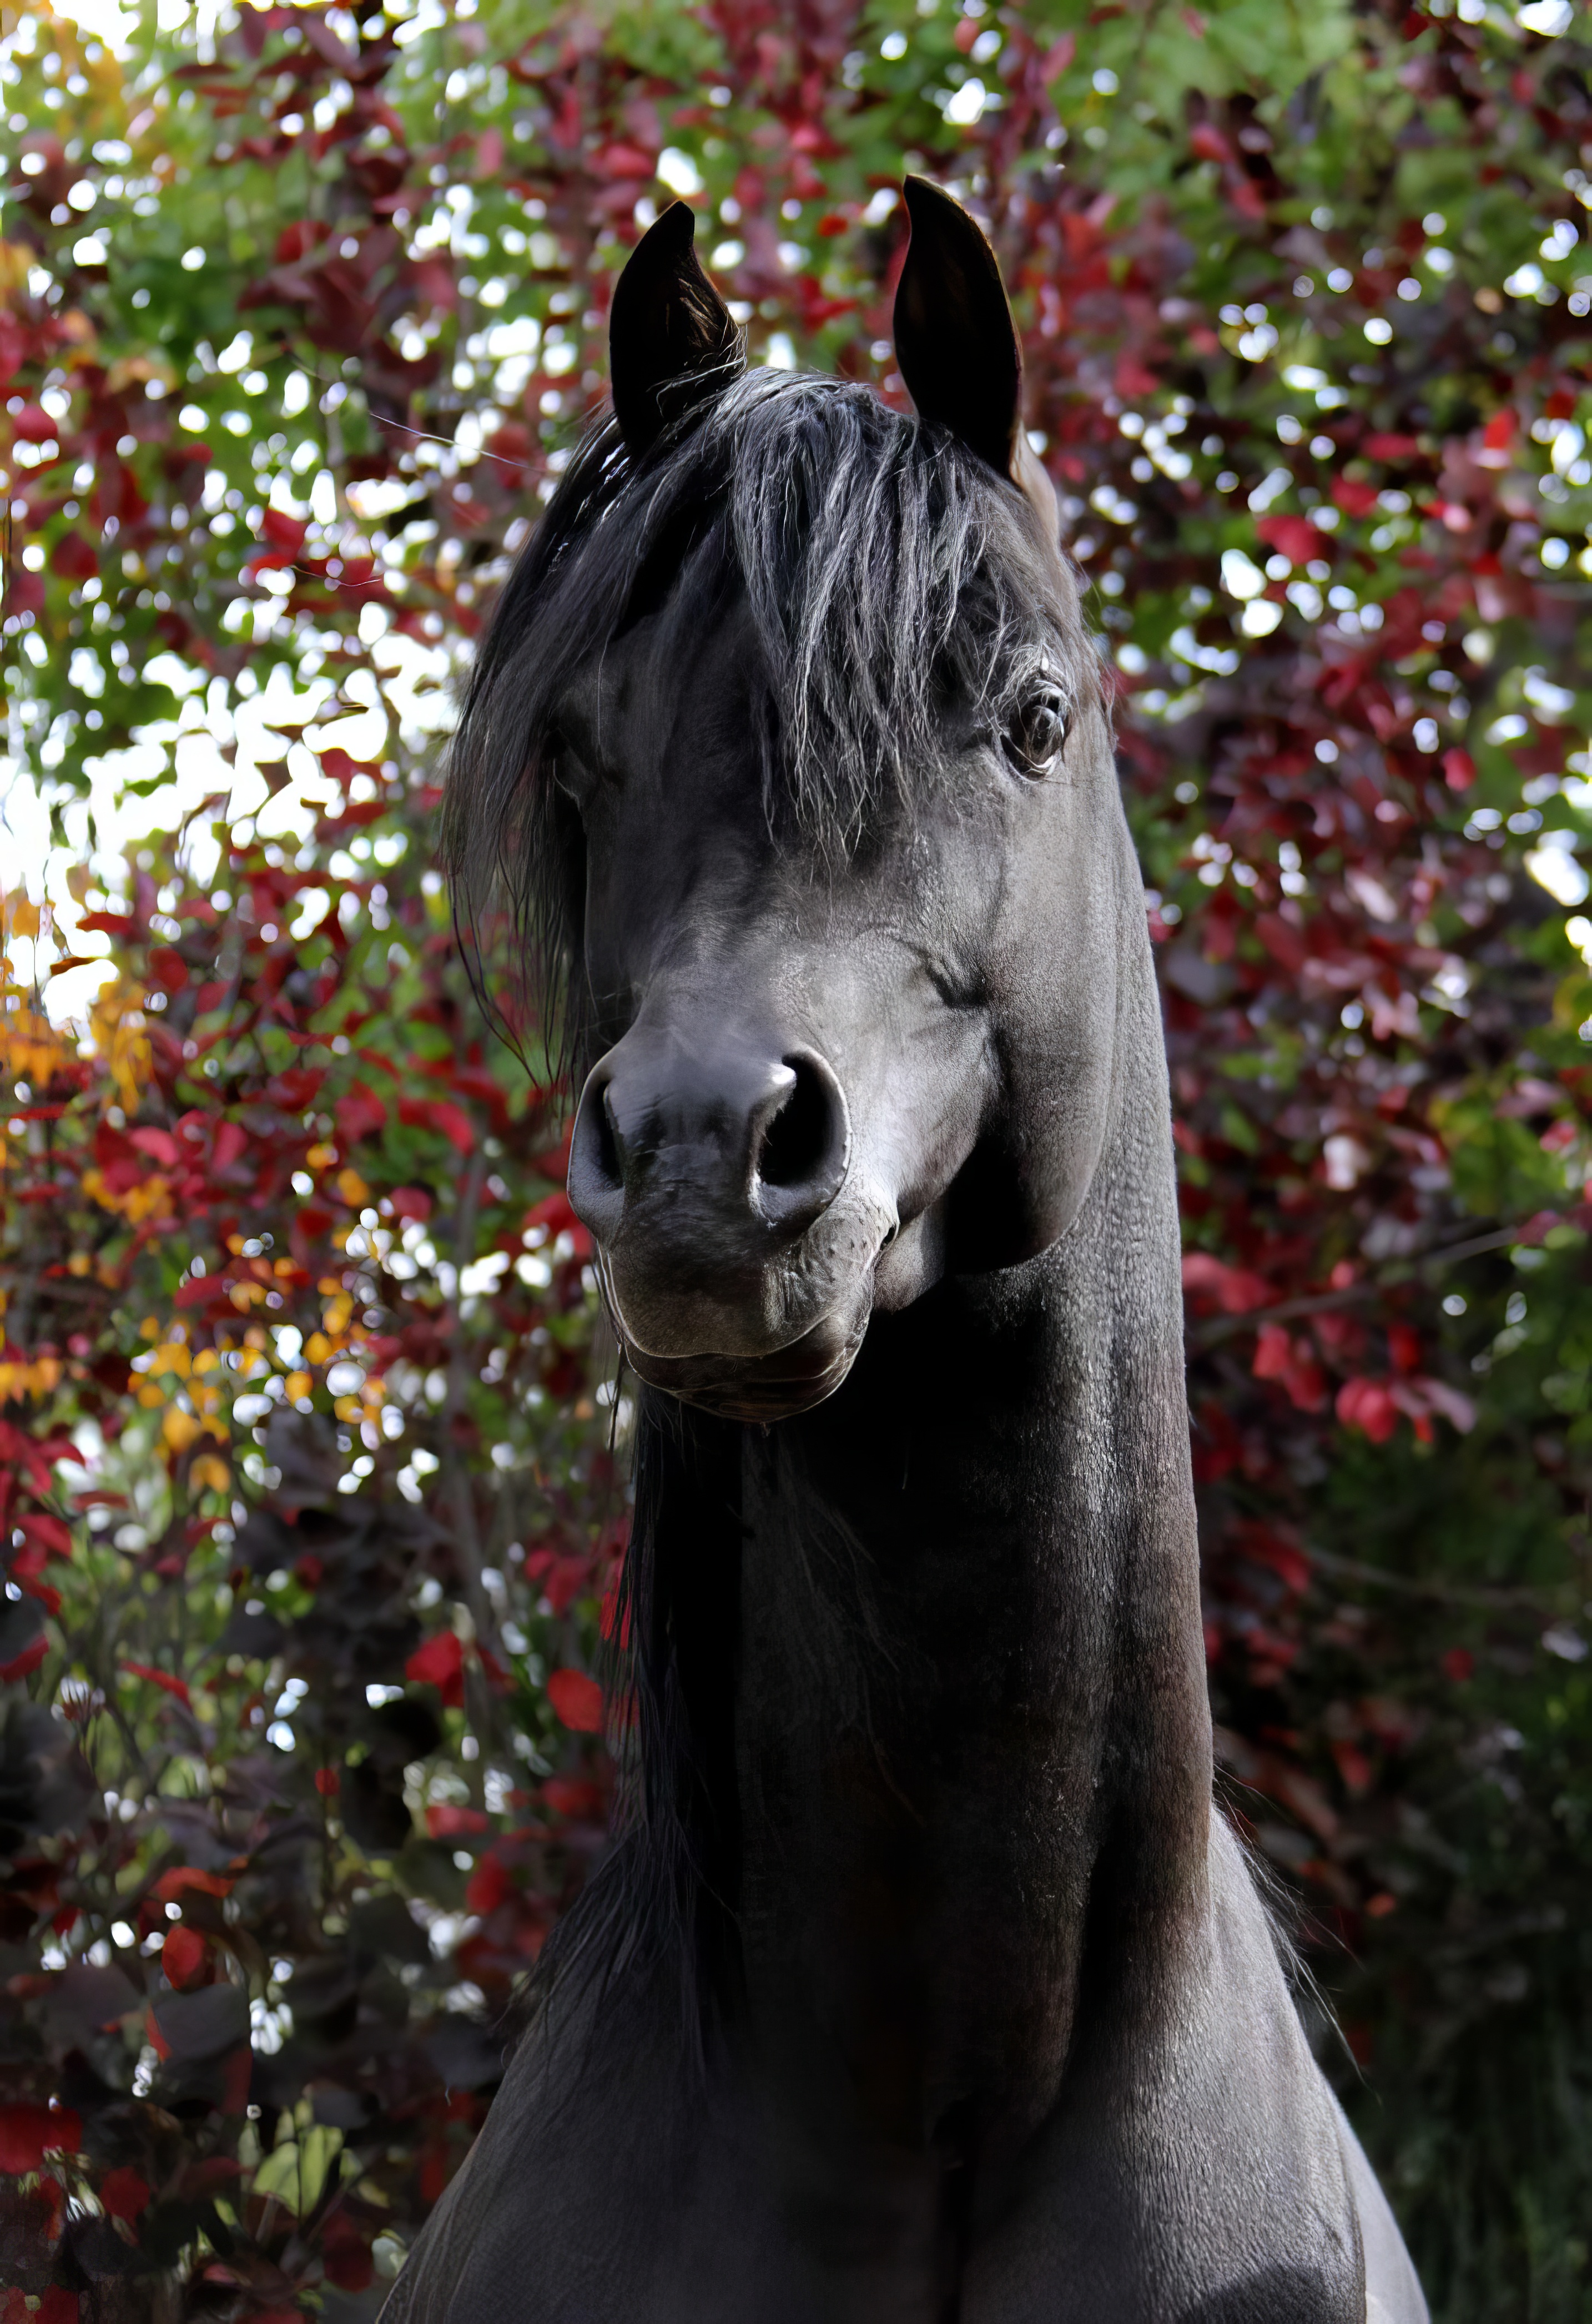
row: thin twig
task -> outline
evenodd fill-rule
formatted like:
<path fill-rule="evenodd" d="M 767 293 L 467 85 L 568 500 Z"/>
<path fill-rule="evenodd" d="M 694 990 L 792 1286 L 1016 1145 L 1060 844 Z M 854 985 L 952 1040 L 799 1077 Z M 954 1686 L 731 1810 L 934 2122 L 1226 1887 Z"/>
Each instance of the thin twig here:
<path fill-rule="evenodd" d="M 477 1216 L 485 1176 L 484 1131 L 476 1124 L 476 1138 L 456 1216 L 453 1239 L 456 1276 L 450 1323 L 451 1339 L 446 1394 L 441 1416 L 448 1501 L 453 1516 L 455 1546 L 477 1646 L 484 1646 L 492 1630 L 492 1616 L 483 1579 L 483 1561 L 469 1471 L 455 1443 L 455 1418 L 464 1411 L 468 1389 L 468 1353 L 462 1331 L 460 1278 L 474 1259 Z M 483 1804 L 484 1775 L 496 1729 L 492 1697 L 483 1672 L 472 1661 L 464 1671 L 466 1710 L 480 1747 L 476 1760 L 466 1763 L 465 1771 L 475 1805 Z"/>
<path fill-rule="evenodd" d="M 1373 1278 L 1335 1291 L 1302 1296 L 1241 1314 L 1218 1317 L 1189 1329 L 1185 1344 L 1191 1354 L 1201 1352 L 1231 1336 L 1271 1323 L 1346 1308 L 1376 1297 L 1427 1268 L 1440 1268 L 1518 1242 L 1522 1230 L 1517 1224 L 1411 1257 L 1397 1264 L 1400 1272 L 1386 1271 Z"/>
<path fill-rule="evenodd" d="M 1400 1595 L 1441 1602 L 1505 1610 L 1511 1609 L 1532 1611 L 1537 1618 L 1549 1618 L 1553 1610 L 1541 1591 L 1523 1588 L 1454 1583 L 1406 1577 L 1310 1545 L 1304 1552 L 1311 1566 L 1326 1573 L 1371 1584 Z"/>

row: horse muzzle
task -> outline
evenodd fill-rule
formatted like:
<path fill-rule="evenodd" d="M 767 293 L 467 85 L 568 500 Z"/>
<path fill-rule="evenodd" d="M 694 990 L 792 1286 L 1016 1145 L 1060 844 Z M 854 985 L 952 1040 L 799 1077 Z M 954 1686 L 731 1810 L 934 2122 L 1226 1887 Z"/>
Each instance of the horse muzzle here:
<path fill-rule="evenodd" d="M 596 1240 L 605 1295 L 624 1347 L 639 1377 L 695 1405 L 739 1419 L 776 1420 L 811 1406 L 841 1385 L 867 1326 L 870 1270 L 888 1222 L 871 1219 L 879 1206 L 846 1199 L 853 1151 L 850 1111 L 838 1075 L 816 1049 L 799 1042 L 741 1037 L 699 1045 L 676 1030 L 638 1025 L 595 1066 L 585 1084 L 573 1134 L 568 1184 L 571 1204 Z"/>

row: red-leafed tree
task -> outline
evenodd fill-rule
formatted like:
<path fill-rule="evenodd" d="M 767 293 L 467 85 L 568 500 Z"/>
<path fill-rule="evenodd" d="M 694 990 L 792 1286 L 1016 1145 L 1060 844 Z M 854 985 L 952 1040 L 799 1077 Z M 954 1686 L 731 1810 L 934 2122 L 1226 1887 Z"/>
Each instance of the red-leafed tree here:
<path fill-rule="evenodd" d="M 1343 2079 L 1446 2318 L 1578 2318 L 1586 2303 L 1587 1500 L 1592 1487 L 1592 1311 L 1585 1290 L 1592 921 L 1578 915 L 1587 808 L 1589 56 L 1566 0 L 1319 7 L 897 0 L 523 14 L 496 0 L 238 9 L 163 31 L 140 9 L 124 56 L 30 5 L 0 35 L 13 146 L 0 271 L 10 745 L 0 1477 L 9 1587 L 0 1615 L 6 2041 L 0 2070 L 0 2231 L 25 2313 L 143 2313 L 365 2316 L 465 2147 L 500 2068 L 492 2017 L 600 1845 L 611 1784 L 594 1670 L 626 1515 L 584 1239 L 561 1193 L 564 1095 L 530 1027 L 516 1058 L 480 1017 L 429 860 L 437 743 L 472 638 L 603 389 L 608 295 L 640 226 L 680 193 L 758 360 L 843 371 L 900 400 L 888 337 L 904 164 L 951 183 L 990 225 L 1025 329 L 1032 436 L 1055 480 L 1114 680 L 1124 784 L 1151 885 L 1177 1110 L 1209 1650 L 1229 1805 L 1301 1900 L 1303 1940 L 1367 2080 Z"/>

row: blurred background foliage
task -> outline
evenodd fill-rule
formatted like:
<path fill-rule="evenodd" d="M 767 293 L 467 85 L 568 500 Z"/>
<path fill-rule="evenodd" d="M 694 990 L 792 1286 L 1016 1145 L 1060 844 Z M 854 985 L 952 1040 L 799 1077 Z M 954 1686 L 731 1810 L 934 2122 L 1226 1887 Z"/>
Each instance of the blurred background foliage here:
<path fill-rule="evenodd" d="M 0 10 L 6 169 L 0 277 L 5 532 L 0 1424 L 0 2313 L 69 2319 L 367 2319 L 484 2113 L 511 1987 L 602 1845 L 612 1784 L 599 1682 L 604 1605 L 625 1541 L 624 1400 L 562 1182 L 564 1100 L 531 1025 L 512 1053 L 482 1020 L 429 859 L 440 736 L 490 601 L 602 393 L 611 283 L 641 226 L 680 195 L 758 361 L 864 376 L 900 401 L 888 337 L 903 167 L 925 169 L 972 203 L 998 242 L 1027 343 L 1029 427 L 1055 481 L 1116 690 L 1124 784 L 1151 887 L 1177 1107 L 1210 1674 L 1229 1806 L 1299 1899 L 1301 1936 L 1344 2033 L 1322 2051 L 1387 2181 L 1444 2324 L 1592 2315 L 1588 1549 L 1592 1391 L 1588 724 L 1591 55 L 1570 2 L 1164 1 L 818 0 L 553 8 L 516 0 Z"/>

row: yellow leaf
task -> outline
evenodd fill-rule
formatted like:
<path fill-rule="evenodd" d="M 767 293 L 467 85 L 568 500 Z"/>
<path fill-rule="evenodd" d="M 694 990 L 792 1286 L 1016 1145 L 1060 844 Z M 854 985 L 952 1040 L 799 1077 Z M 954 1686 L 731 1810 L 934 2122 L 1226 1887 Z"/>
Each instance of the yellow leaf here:
<path fill-rule="evenodd" d="M 0 240 L 0 290 L 8 292 L 20 290 L 26 283 L 31 265 L 35 262 L 35 253 L 25 244 Z"/>
<path fill-rule="evenodd" d="M 143 992 L 135 982 L 123 977 L 102 988 L 89 1009 L 89 1022 L 95 1043 L 105 1060 L 117 1101 L 129 1114 L 135 1111 L 152 1069 L 152 1054 L 143 1009 Z"/>
<path fill-rule="evenodd" d="M 312 1376 L 306 1370 L 296 1370 L 289 1376 L 286 1383 L 288 1395 L 292 1401 L 297 1402 L 310 1396 L 313 1388 Z"/>
<path fill-rule="evenodd" d="M 319 1365 L 327 1361 L 333 1353 L 332 1344 L 324 1333 L 313 1333 L 305 1346 L 305 1355 L 309 1364 Z"/>
<path fill-rule="evenodd" d="M 6 912 L 13 936 L 32 938 L 38 936 L 40 929 L 40 908 L 27 899 L 24 891 L 7 901 Z"/>
<path fill-rule="evenodd" d="M 369 1188 L 358 1173 L 351 1167 L 346 1167 L 338 1172 L 335 1184 L 343 1200 L 352 1208 L 363 1207 L 369 1200 Z"/>
<path fill-rule="evenodd" d="M 189 1480 L 195 1489 L 225 1493 L 230 1489 L 231 1472 L 226 1462 L 215 1454 L 206 1453 L 196 1458 L 190 1466 Z"/>
<path fill-rule="evenodd" d="M 168 1408 L 161 1425 L 161 1437 L 173 1451 L 179 1452 L 187 1449 L 200 1434 L 200 1425 L 197 1418 L 178 1406 L 174 1405 Z"/>

